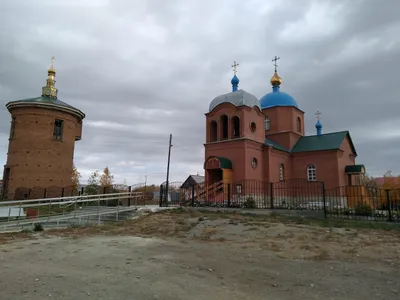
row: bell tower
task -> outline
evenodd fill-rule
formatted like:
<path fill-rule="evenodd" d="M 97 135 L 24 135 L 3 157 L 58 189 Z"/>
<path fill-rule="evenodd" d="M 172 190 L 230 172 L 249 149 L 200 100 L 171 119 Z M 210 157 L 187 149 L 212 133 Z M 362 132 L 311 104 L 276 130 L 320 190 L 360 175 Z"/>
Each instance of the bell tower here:
<path fill-rule="evenodd" d="M 257 178 L 262 170 L 262 148 L 265 142 L 264 121 L 264 116 L 261 110 L 257 97 L 243 90 L 238 88 L 239 82 L 237 75 L 237 69 L 238 63 L 234 62 L 232 66 L 234 75 L 231 80 L 232 88 L 232 92 L 218 96 L 212 100 L 209 107 L 209 111 L 206 115 L 206 128 L 205 159 L 204 165 L 206 178 L 206 184 L 210 185 L 221 180 L 225 183 L 237 182 L 246 178 L 244 176 Z"/>
<path fill-rule="evenodd" d="M 278 67 L 277 62 L 280 58 L 275 56 L 273 60 L 274 64 L 274 73 L 270 80 L 272 87 L 272 91 L 261 98 L 260 101 L 261 108 L 265 116 L 264 125 L 265 133 L 265 137 L 279 144 L 289 150 L 294 146 L 300 137 L 304 136 L 304 112 L 300 110 L 294 98 L 288 94 L 280 91 L 282 80 L 278 73 L 277 68 Z"/>
<path fill-rule="evenodd" d="M 46 85 L 42 87 L 42 92 L 40 97 L 31 98 L 8 102 L 6 106 L 11 115 L 11 124 L 6 165 L 4 167 L 4 181 L 2 189 L 3 198 L 21 200 L 27 197 L 43 198 L 45 193 L 47 197 L 57 197 L 72 195 L 72 173 L 75 142 L 81 139 L 82 131 L 82 122 L 85 117 L 84 113 L 78 109 L 58 99 L 58 91 L 55 85 L 55 77 L 56 73 L 53 56 L 47 75 Z M 35 189 L 35 196 L 30 192 Z"/>

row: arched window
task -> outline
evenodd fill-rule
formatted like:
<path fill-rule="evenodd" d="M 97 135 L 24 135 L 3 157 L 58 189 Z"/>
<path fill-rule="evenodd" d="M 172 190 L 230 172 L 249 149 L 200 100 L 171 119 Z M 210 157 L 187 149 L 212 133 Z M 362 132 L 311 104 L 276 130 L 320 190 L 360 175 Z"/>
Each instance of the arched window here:
<path fill-rule="evenodd" d="M 257 167 L 258 163 L 257 159 L 256 158 L 252 158 L 251 163 L 252 167 L 255 168 Z"/>
<path fill-rule="evenodd" d="M 221 129 L 221 133 L 220 135 L 221 139 L 228 139 L 228 116 L 226 115 L 222 115 L 220 119 Z"/>
<path fill-rule="evenodd" d="M 270 121 L 268 117 L 266 116 L 265 115 L 264 124 L 265 130 L 269 130 L 270 128 Z"/>
<path fill-rule="evenodd" d="M 307 167 L 307 177 L 308 181 L 315 181 L 317 180 L 316 169 L 315 165 L 312 164 Z"/>
<path fill-rule="evenodd" d="M 233 138 L 237 138 L 240 137 L 240 120 L 238 116 L 234 116 L 231 121 L 232 127 L 232 136 Z"/>
<path fill-rule="evenodd" d="M 212 122 L 211 120 L 210 127 L 210 142 L 214 142 L 217 141 L 217 122 L 213 120 Z"/>
<path fill-rule="evenodd" d="M 280 181 L 284 181 L 284 166 L 282 163 L 279 168 L 279 179 Z"/>
<path fill-rule="evenodd" d="M 297 131 L 300 132 L 301 132 L 301 121 L 299 117 L 297 119 Z"/>

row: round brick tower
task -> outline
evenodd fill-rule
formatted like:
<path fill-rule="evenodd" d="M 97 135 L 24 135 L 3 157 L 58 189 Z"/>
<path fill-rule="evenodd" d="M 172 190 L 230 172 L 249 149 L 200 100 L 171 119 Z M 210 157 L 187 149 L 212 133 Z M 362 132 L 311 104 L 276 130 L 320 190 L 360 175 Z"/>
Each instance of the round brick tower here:
<path fill-rule="evenodd" d="M 12 199 L 21 198 L 20 193 L 16 193 L 17 189 L 26 189 L 58 187 L 60 189 L 72 186 L 72 173 L 75 141 L 80 140 L 82 131 L 82 121 L 85 116 L 83 112 L 61 101 L 57 97 L 58 91 L 55 86 L 55 79 L 54 56 L 48 72 L 47 84 L 42 89 L 42 96 L 9 102 L 6 106 L 11 115 L 11 123 L 7 161 L 4 167 L 2 194 L 4 199 Z"/>

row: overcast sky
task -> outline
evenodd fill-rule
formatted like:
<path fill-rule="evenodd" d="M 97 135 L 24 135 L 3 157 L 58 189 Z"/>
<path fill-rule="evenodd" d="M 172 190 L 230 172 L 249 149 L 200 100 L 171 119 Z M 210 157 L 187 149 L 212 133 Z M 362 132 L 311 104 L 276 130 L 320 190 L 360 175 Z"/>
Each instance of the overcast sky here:
<path fill-rule="evenodd" d="M 399 70 L 400 64 L 400 1 L 396 0 L 342 0 L 287 0 L 167 0 L 59 0 L 0 0 L 0 163 L 5 164 L 10 122 L 10 117 L 4 105 L 9 101 L 40 96 L 52 55 L 56 56 L 57 84 L 60 99 L 84 111 L 87 116 L 84 122 L 82 140 L 76 143 L 75 163 L 86 181 L 90 172 L 109 166 L 118 183 L 126 179 L 129 184 L 143 182 L 147 173 L 148 182 L 158 184 L 165 180 L 169 133 L 173 133 L 173 145 L 171 159 L 171 181 L 182 181 L 190 174 L 203 173 L 205 130 L 205 113 L 211 100 L 216 96 L 231 91 L 232 64 L 234 60 L 239 61 L 238 74 L 241 88 L 260 98 L 271 90 L 269 80 L 273 72 L 271 59 L 276 55 L 281 57 L 278 70 L 284 81 L 281 90 L 291 94 L 305 113 L 305 127 L 308 134 L 315 134 L 315 110 L 322 111 L 323 132 L 349 130 L 358 152 L 357 163 L 364 163 L 370 174 L 378 176 L 390 169 L 396 174 L 400 173 L 400 120 L 399 116 L 400 98 Z"/>

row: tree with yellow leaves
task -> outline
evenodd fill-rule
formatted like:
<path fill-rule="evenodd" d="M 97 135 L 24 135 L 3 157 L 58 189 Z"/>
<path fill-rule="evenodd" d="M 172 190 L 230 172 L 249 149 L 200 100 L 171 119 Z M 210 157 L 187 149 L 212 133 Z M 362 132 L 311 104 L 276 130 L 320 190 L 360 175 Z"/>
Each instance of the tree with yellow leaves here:
<path fill-rule="evenodd" d="M 103 171 L 103 174 L 101 174 L 100 179 L 100 186 L 104 189 L 112 188 L 114 179 L 113 175 L 111 175 L 110 171 L 108 167 L 109 166 L 106 166 Z"/>
<path fill-rule="evenodd" d="M 73 189 L 75 191 L 77 191 L 80 185 L 81 174 L 80 173 L 74 164 L 73 163 L 72 174 L 71 176 Z"/>
<path fill-rule="evenodd" d="M 399 189 L 400 187 L 400 176 L 395 176 L 391 173 L 393 172 L 389 170 L 384 174 L 383 179 L 384 177 L 382 188 L 387 189 Z"/>

